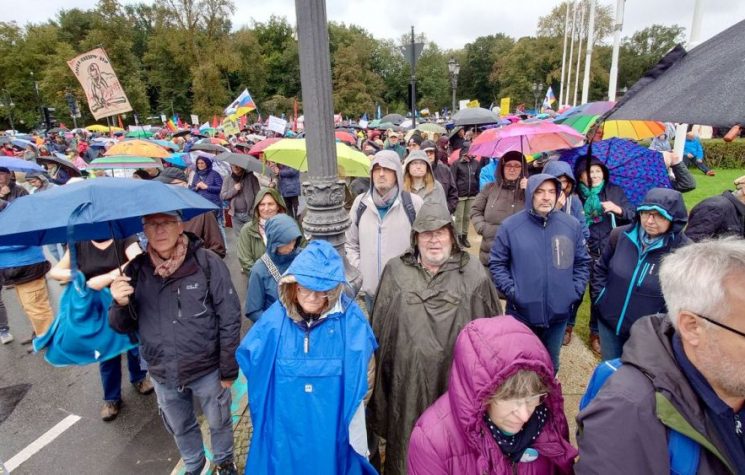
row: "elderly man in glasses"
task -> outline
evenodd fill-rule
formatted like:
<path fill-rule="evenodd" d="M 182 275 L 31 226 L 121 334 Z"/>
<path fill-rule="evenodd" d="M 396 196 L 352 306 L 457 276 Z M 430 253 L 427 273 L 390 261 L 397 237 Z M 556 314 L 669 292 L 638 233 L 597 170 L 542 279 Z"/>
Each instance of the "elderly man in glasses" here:
<path fill-rule="evenodd" d="M 673 473 L 672 467 L 685 460 L 691 470 L 674 472 L 706 474 L 742 473 L 745 466 L 745 368 L 742 363 L 745 352 L 745 242 L 737 238 L 692 244 L 678 249 L 663 259 L 659 276 L 668 314 L 649 316 L 635 323 L 623 351 L 622 366 L 605 383 L 590 404 L 577 415 L 580 458 L 575 473 L 588 474 Z M 669 440 L 686 440 L 671 447 Z"/>
<path fill-rule="evenodd" d="M 147 251 L 130 261 L 123 276 L 117 277 L 111 285 L 113 302 L 109 312 L 109 321 L 113 329 L 122 333 L 137 333 L 140 339 L 140 352 L 150 371 L 164 425 L 175 440 L 185 464 L 187 473 L 200 474 L 206 462 L 201 432 L 197 423 L 193 400 L 198 400 L 210 427 L 212 450 L 218 474 L 237 474 L 234 462 L 230 387 L 239 374 L 235 354 L 239 342 L 241 307 L 227 267 L 215 253 L 202 247 L 202 241 L 185 231 L 180 211 L 148 215 L 143 218 L 143 227 L 148 240 Z"/>

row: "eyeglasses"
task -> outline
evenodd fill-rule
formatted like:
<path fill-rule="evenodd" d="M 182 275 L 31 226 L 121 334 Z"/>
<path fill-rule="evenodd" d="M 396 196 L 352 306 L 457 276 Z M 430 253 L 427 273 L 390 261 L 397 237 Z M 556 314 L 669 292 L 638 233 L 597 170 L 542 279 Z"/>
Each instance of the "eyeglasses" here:
<path fill-rule="evenodd" d="M 703 315 L 697 314 L 689 311 L 689 313 L 706 321 L 714 325 L 729 331 L 745 338 L 745 332 L 742 332 L 726 325 Z"/>
<path fill-rule="evenodd" d="M 498 404 L 500 405 L 510 412 L 515 412 L 524 407 L 530 410 L 534 410 L 544 402 L 547 395 L 547 393 L 543 393 L 526 398 L 507 400 L 497 400 Z"/>
<path fill-rule="evenodd" d="M 640 211 L 639 214 L 642 221 L 646 220 L 652 217 L 654 221 L 659 222 L 666 220 L 666 218 L 659 213 L 655 211 Z"/>
<path fill-rule="evenodd" d="M 328 292 L 324 291 L 325 292 L 315 291 L 311 290 L 301 286 L 302 285 L 297 285 L 297 295 L 302 298 L 307 298 L 312 297 L 325 299 L 328 298 Z"/>
<path fill-rule="evenodd" d="M 171 220 L 169 221 L 144 223 L 142 227 L 146 230 L 155 230 L 156 232 L 161 228 L 168 229 L 172 229 L 180 222 L 176 220 Z"/>

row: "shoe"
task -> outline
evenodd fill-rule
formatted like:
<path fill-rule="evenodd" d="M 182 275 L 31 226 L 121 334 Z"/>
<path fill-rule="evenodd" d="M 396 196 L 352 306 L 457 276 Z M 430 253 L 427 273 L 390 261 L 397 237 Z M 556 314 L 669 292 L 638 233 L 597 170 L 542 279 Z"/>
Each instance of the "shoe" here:
<path fill-rule="evenodd" d="M 590 336 L 590 347 L 592 351 L 596 356 L 601 357 L 601 347 L 599 337 L 600 336 L 596 333 L 591 333 Z"/>
<path fill-rule="evenodd" d="M 201 464 L 199 468 L 192 471 L 185 471 L 185 475 L 200 475 L 202 472 L 204 468 L 206 461 L 203 457 Z"/>
<path fill-rule="evenodd" d="M 224 462 L 216 467 L 215 473 L 218 475 L 237 475 L 237 467 L 233 461 L 227 461 L 229 462 Z"/>
<path fill-rule="evenodd" d="M 35 337 L 36 337 L 35 333 L 32 333 L 31 336 L 25 339 L 20 341 L 20 344 L 23 345 L 30 345 Z"/>
<path fill-rule="evenodd" d="M 3 331 L 1 332 L 0 333 L 0 343 L 5 344 L 7 344 L 13 341 L 14 339 L 13 335 L 7 331 Z"/>
<path fill-rule="evenodd" d="M 118 415 L 120 411 L 121 405 L 121 400 L 116 402 L 105 402 L 101 410 L 100 414 L 103 421 L 109 422 L 115 419 Z"/>
<path fill-rule="evenodd" d="M 133 384 L 138 393 L 142 395 L 148 395 L 154 392 L 154 386 L 147 375 L 143 380 Z"/>
<path fill-rule="evenodd" d="M 712 170 L 710 170 L 706 172 L 706 175 L 709 176 L 714 176 L 717 174 Z"/>
<path fill-rule="evenodd" d="M 562 344 L 564 346 L 566 346 L 570 344 L 572 337 L 573 327 L 571 326 L 567 326 L 565 332 Z"/>

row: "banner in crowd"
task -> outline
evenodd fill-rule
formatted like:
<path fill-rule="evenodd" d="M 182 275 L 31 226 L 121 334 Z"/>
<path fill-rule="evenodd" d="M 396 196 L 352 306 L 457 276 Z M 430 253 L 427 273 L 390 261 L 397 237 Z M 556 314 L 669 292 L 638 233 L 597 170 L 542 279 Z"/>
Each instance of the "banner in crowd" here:
<path fill-rule="evenodd" d="M 133 110 L 105 52 L 102 48 L 98 48 L 82 54 L 67 62 L 69 66 L 84 89 L 90 111 L 96 120 L 118 114 L 128 112 Z"/>

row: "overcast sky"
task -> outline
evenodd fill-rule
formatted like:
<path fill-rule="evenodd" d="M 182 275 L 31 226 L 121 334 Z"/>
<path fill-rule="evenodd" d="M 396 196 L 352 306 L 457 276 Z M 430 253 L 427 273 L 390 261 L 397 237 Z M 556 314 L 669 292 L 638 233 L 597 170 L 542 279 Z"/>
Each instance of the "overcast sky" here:
<path fill-rule="evenodd" d="M 535 35 L 539 17 L 546 14 L 562 1 L 556 0 L 523 0 L 519 1 L 497 0 L 327 0 L 328 20 L 361 26 L 378 38 L 398 38 L 413 26 L 417 32 L 423 32 L 443 49 L 458 49 L 478 37 L 501 32 L 513 37 Z M 626 2 L 623 35 L 628 37 L 634 32 L 653 24 L 673 25 L 677 24 L 690 30 L 694 0 L 630 0 Z M 42 22 L 55 16 L 61 8 L 75 8 L 88 9 L 94 7 L 96 0 L 29 0 L 23 1 L 3 0 L 14 4 L 12 8 L 3 8 L 0 12 L 0 21 L 17 21 L 21 26 L 29 22 Z M 702 42 L 745 18 L 745 0 L 700 0 L 703 6 L 702 27 Z M 233 20 L 234 27 L 265 21 L 272 15 L 285 16 L 293 25 L 295 21 L 294 0 L 234 0 L 237 8 Z M 142 3 L 135 0 L 119 0 L 123 3 Z M 605 0 L 606 4 L 615 4 L 615 0 Z"/>

